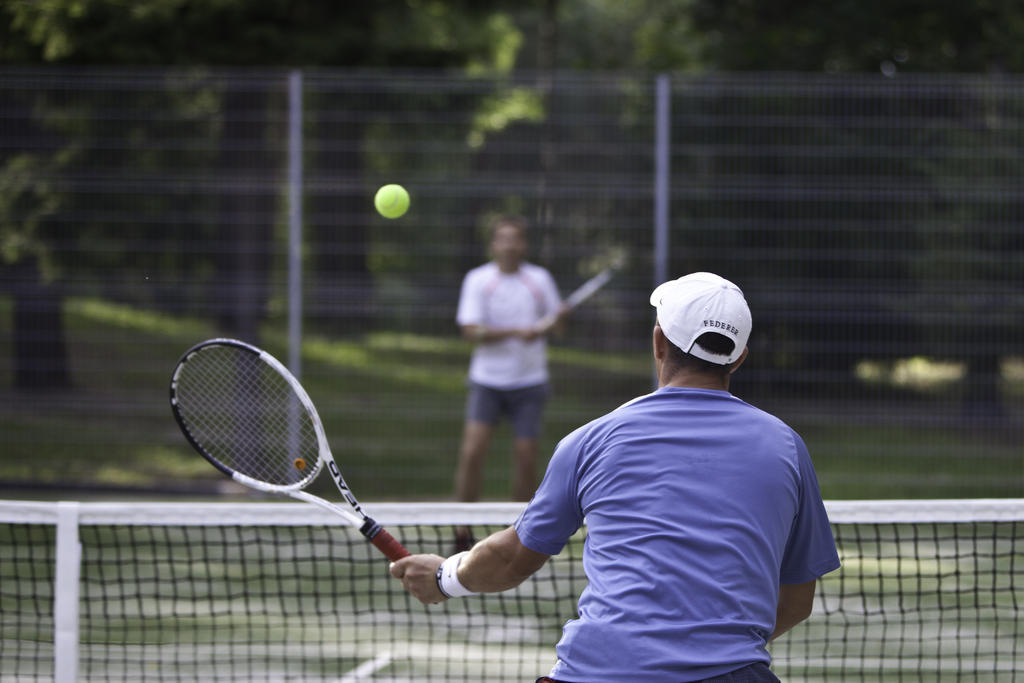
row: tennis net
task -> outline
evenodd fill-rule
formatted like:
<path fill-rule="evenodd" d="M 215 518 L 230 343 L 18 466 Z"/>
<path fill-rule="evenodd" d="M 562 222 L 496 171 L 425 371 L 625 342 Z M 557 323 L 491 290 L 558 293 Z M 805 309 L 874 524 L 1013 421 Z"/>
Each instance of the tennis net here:
<path fill-rule="evenodd" d="M 406 595 L 388 574 L 386 561 L 356 532 L 314 506 L 290 503 L 52 503 L 0 501 L 0 681 L 262 680 L 267 681 L 531 681 L 550 670 L 562 624 L 575 615 L 575 601 L 586 580 L 581 568 L 583 531 L 535 576 L 514 591 L 423 606 Z M 772 645 L 773 668 L 784 681 L 1014 680 L 1024 666 L 1022 611 L 1024 596 L 1024 499 L 941 501 L 829 501 L 827 505 L 844 566 L 820 582 L 813 616 Z M 373 504 L 372 513 L 413 551 L 450 554 L 456 525 L 470 525 L 479 538 L 512 522 L 521 504 Z"/>

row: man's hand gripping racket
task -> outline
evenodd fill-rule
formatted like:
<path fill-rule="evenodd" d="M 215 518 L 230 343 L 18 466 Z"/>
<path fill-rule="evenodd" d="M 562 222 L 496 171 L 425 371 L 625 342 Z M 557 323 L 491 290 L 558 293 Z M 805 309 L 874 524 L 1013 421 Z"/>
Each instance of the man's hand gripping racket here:
<path fill-rule="evenodd" d="M 171 379 L 170 400 L 174 417 L 189 443 L 213 465 L 236 481 L 257 490 L 287 495 L 322 507 L 346 519 L 389 559 L 395 561 L 410 554 L 397 540 L 364 512 L 345 481 L 332 455 L 318 414 L 311 400 L 296 378 L 276 359 L 261 349 L 234 339 L 212 339 L 193 346 L 179 360 Z M 351 510 L 343 508 L 304 490 L 325 466 Z"/>

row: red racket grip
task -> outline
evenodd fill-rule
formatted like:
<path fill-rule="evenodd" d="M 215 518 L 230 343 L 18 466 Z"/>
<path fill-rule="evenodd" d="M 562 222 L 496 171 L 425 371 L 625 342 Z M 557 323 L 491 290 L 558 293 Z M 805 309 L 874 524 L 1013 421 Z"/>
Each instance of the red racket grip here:
<path fill-rule="evenodd" d="M 391 561 L 396 561 L 411 554 L 406 548 L 387 531 L 372 519 L 367 518 L 360 531 L 367 539 Z"/>

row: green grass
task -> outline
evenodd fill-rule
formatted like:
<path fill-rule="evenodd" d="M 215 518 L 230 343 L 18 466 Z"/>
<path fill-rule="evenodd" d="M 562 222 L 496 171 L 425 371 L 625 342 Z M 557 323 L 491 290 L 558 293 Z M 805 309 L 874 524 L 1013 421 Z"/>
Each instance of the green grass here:
<path fill-rule="evenodd" d="M 206 321 L 142 310 L 95 299 L 70 299 L 64 307 L 74 389 L 57 393 L 18 393 L 11 388 L 10 301 L 0 296 L 0 481 L 63 483 L 133 487 L 177 487 L 206 496 L 211 487 L 227 481 L 187 447 L 170 414 L 167 401 L 169 375 L 178 357 L 191 344 L 219 333 Z M 304 339 L 302 380 L 323 418 L 329 441 L 351 486 L 363 500 L 442 499 L 450 496 L 462 422 L 465 374 L 471 347 L 458 338 L 380 331 L 346 339 L 313 334 Z M 812 453 L 826 498 L 919 498 L 1019 496 L 1024 488 L 1024 453 L 1019 438 L 994 435 L 981 430 L 898 427 L 847 420 L 842 401 L 834 401 L 835 416 L 802 425 L 800 405 L 783 414 L 804 437 Z M 609 353 L 580 350 L 556 343 L 550 352 L 553 388 L 541 441 L 542 457 L 548 456 L 562 435 L 629 399 L 651 390 L 652 367 L 647 352 Z M 507 499 L 511 472 L 509 431 L 500 427 L 485 470 L 484 497 Z M 268 325 L 263 332 L 263 345 L 280 358 L 286 358 L 283 326 Z M 315 490 L 332 495 L 326 477 Z"/>
<path fill-rule="evenodd" d="M 996 439 L 983 440 L 960 430 L 880 426 L 870 427 L 837 425 L 830 427 L 808 427 L 800 430 L 812 454 L 824 497 L 849 499 L 1020 497 L 1024 491 L 1024 456 L 1020 442 Z"/>

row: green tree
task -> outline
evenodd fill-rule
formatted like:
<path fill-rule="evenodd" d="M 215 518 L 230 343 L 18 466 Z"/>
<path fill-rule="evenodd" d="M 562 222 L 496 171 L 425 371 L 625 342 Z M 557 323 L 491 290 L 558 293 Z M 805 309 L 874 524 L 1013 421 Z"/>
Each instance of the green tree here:
<path fill-rule="evenodd" d="M 692 0 L 693 29 L 705 36 L 698 59 L 709 68 L 724 71 L 793 71 L 839 73 L 868 73 L 904 71 L 946 73 L 1021 72 L 1024 68 L 1024 46 L 1018 38 L 1024 26 L 1024 6 L 1014 0 L 985 0 L 971 4 L 945 0 L 933 3 L 919 0 L 844 0 L 828 3 L 794 0 L 775 2 L 752 0 Z"/>
<path fill-rule="evenodd" d="M 710 71 L 794 71 L 836 74 L 883 74 L 891 79 L 890 92 L 863 101 L 863 110 L 935 119 L 910 132 L 887 131 L 881 123 L 876 138 L 862 143 L 888 146 L 892 165 L 888 174 L 910 185 L 930 187 L 933 202 L 893 204 L 890 211 L 915 217 L 911 238 L 918 256 L 898 264 L 898 277 L 904 289 L 933 300 L 953 275 L 969 283 L 984 283 L 993 294 L 980 310 L 959 294 L 948 303 L 963 314 L 953 324 L 928 322 L 912 304 L 880 313 L 888 325 L 897 325 L 920 352 L 966 359 L 969 370 L 964 408 L 975 414 L 1000 415 L 1000 356 L 1014 352 L 1012 339 L 1021 335 L 1019 307 L 1004 304 L 1022 298 L 1021 218 L 1024 202 L 1016 191 L 994 192 L 990 189 L 1022 175 L 1019 161 L 964 163 L 963 158 L 1002 157 L 1005 146 L 1019 144 L 1005 124 L 1020 107 L 1017 97 L 993 94 L 983 79 L 953 81 L 929 96 L 937 105 L 925 111 L 918 104 L 921 93 L 901 95 L 900 73 L 988 74 L 997 87 L 999 74 L 1024 72 L 1024 45 L 1019 38 L 1024 22 L 1024 6 L 1013 0 L 987 0 L 977 3 L 868 0 L 829 3 L 692 0 L 692 29 L 703 36 L 696 59 Z M 891 230 L 876 235 L 849 233 L 845 242 L 830 244 L 834 250 L 876 250 L 894 239 Z M 859 326 L 865 342 L 883 337 L 885 332 Z M 926 151 L 940 149 L 952 150 L 949 158 L 939 159 Z M 848 346 L 859 338 L 844 328 L 841 340 Z M 847 207 L 870 220 L 871 207 Z M 965 330 L 968 319 L 980 319 L 980 326 Z M 1005 303 L 993 311 L 993 300 Z M 800 218 L 788 213 L 775 218 Z"/>
<path fill-rule="evenodd" d="M 412 0 L 372 3 L 325 3 L 310 1 L 252 0 L 48 0 L 36 3 L 6 3 L 0 7 L 0 60 L 3 64 L 102 67 L 174 67 L 191 70 L 201 82 L 203 69 L 214 67 L 301 66 L 511 68 L 519 34 L 502 9 L 514 3 Z M 211 240 L 219 271 L 227 275 L 220 319 L 226 330 L 254 339 L 265 305 L 269 247 L 278 198 L 266 180 L 267 169 L 244 150 L 270 147 L 276 133 L 251 117 L 252 109 L 280 107 L 280 95 L 254 92 L 241 78 L 209 87 L 199 83 L 191 101 L 148 103 L 195 122 L 197 102 L 207 101 L 197 124 L 217 154 L 207 160 L 218 177 L 233 179 L 219 184 L 220 192 L 197 200 L 215 220 L 191 239 Z M 115 250 L 96 263 L 61 262 L 62 251 L 53 247 L 60 239 L 75 240 L 83 236 L 63 234 L 53 206 L 73 207 L 79 201 L 41 181 L 28 188 L 23 184 L 1 187 L 0 216 L 3 262 L 11 281 L 35 283 L 15 288 L 16 310 L 39 309 L 40 316 L 17 316 L 20 338 L 61 340 L 59 279 L 68 272 L 124 266 L 127 271 L 139 263 L 139 253 L 114 247 L 125 235 L 99 218 L 86 232 L 91 239 L 102 239 Z M 49 178 L 95 165 L 112 169 L 119 163 L 96 146 L 104 124 L 80 111 L 68 117 L 48 116 L 61 107 L 53 102 L 25 100 L 17 105 L 36 110 L 24 118 L 27 135 L 62 135 L 66 146 L 49 154 L 32 156 L 34 167 L 48 169 Z M 18 373 L 20 386 L 63 386 L 67 371 L 59 357 L 42 358 L 63 346 L 17 344 L 17 368 L 52 365 L 64 369 L 47 375 Z M 313 258 L 311 276 L 319 281 L 338 277 L 368 288 L 367 264 L 359 257 L 330 262 Z M 359 215 L 350 198 L 327 192 L 310 200 L 310 213 L 324 215 Z M 144 150 L 149 133 L 140 125 L 132 136 L 154 170 L 170 160 L 156 151 Z M 2 177 L 34 178 L 21 171 L 30 158 L 14 154 L 3 161 Z M 353 254 L 364 254 L 365 226 L 349 225 L 345 231 L 355 243 Z M 146 235 L 141 254 L 167 254 L 158 237 Z M 357 178 L 366 159 L 355 153 L 342 160 Z M 168 208 L 135 203 L 121 208 L 147 214 Z M 181 280 L 187 283 L 204 264 L 181 265 Z M 311 230 L 312 254 L 323 237 L 323 228 Z M 151 95 L 126 91 L 120 95 L 137 103 Z M 98 106 L 86 95 L 78 107 Z M 131 196 L 116 201 L 132 204 Z"/>

